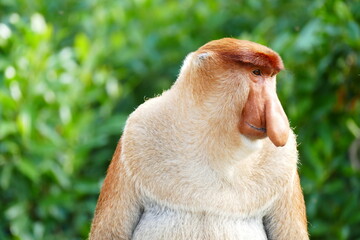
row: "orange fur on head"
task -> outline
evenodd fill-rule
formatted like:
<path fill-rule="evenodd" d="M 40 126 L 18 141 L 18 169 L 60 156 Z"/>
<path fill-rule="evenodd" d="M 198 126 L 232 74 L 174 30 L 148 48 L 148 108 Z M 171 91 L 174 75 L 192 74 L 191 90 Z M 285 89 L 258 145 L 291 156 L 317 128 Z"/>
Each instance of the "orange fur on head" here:
<path fill-rule="evenodd" d="M 268 68 L 276 70 L 276 73 L 284 69 L 283 63 L 279 55 L 271 49 L 259 44 L 245 40 L 240 40 L 229 38 L 225 38 L 218 40 L 212 41 L 200 48 L 199 50 L 209 50 L 217 53 L 225 59 L 223 60 L 230 60 L 246 64 L 250 64 L 256 66 Z"/>

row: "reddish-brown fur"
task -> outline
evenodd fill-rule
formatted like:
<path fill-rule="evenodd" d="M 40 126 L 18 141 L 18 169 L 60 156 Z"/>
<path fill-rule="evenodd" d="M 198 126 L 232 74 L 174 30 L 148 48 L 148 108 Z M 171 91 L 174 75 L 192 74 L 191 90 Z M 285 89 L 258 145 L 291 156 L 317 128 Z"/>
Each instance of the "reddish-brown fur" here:
<path fill-rule="evenodd" d="M 132 214 L 137 215 L 138 210 L 137 195 L 138 194 L 128 177 L 123 166 L 123 164 L 120 160 L 121 148 L 121 141 L 119 141 L 107 172 L 105 180 L 103 184 L 96 208 L 94 217 L 91 228 L 90 239 L 100 239 L 100 237 L 106 239 L 117 239 L 121 240 L 130 238 L 134 225 L 138 220 L 136 217 L 134 218 L 130 216 Z M 125 213 L 129 212 L 132 213 L 128 215 L 118 214 L 121 213 Z M 128 220 L 124 220 L 125 216 Z"/>
<path fill-rule="evenodd" d="M 272 213 L 264 219 L 266 225 L 268 229 L 268 235 L 269 239 L 279 239 L 283 240 L 298 239 L 308 239 L 307 228 L 307 220 L 304 200 L 302 190 L 300 184 L 300 180 L 297 172 L 294 181 L 293 188 L 288 189 L 283 195 L 277 203 L 276 202 L 270 211 Z"/>
<path fill-rule="evenodd" d="M 276 73 L 285 68 L 284 67 L 283 62 L 278 54 L 272 50 L 262 45 L 248 41 L 244 40 L 240 40 L 229 38 L 224 38 L 224 39 L 212 41 L 205 45 L 198 50 L 205 51 L 209 50 L 217 53 L 227 61 L 231 60 L 237 62 L 243 63 L 266 68 L 270 68 L 276 70 Z"/>

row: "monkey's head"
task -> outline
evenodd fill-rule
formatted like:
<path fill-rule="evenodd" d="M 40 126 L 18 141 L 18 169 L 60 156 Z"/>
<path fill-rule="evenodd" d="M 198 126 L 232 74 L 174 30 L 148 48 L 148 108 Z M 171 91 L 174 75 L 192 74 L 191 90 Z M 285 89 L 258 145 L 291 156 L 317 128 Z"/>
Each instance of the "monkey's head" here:
<path fill-rule="evenodd" d="M 192 86 L 191 90 L 198 104 L 204 104 L 210 101 L 217 107 L 218 114 L 220 115 L 224 112 L 231 112 L 232 124 L 236 124 L 236 129 L 245 136 L 251 139 L 259 139 L 267 137 L 277 146 L 285 146 L 289 135 L 289 123 L 286 115 L 276 94 L 276 74 L 284 68 L 283 63 L 279 55 L 272 50 L 262 45 L 248 41 L 228 38 L 218 40 L 212 41 L 199 48 L 196 52 L 190 54 L 186 60 L 180 74 L 180 78 L 185 74 L 186 84 Z"/>

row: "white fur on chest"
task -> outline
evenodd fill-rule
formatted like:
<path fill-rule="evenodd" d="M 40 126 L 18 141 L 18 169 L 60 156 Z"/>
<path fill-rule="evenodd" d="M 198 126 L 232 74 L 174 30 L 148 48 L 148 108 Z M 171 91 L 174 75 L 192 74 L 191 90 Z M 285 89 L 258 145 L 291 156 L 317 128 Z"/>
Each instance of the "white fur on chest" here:
<path fill-rule="evenodd" d="M 257 155 L 260 153 L 252 154 L 253 158 L 249 157 L 235 164 L 230 164 L 224 168 L 217 171 L 210 167 L 206 159 L 199 158 L 189 155 L 187 151 L 183 153 L 160 151 L 165 148 L 170 146 L 161 146 L 161 138 L 158 143 L 155 138 L 144 141 L 137 141 L 132 143 L 136 150 L 131 151 L 129 155 L 126 151 L 126 147 L 124 147 L 124 165 L 130 175 L 133 179 L 142 195 L 156 200 L 164 206 L 180 208 L 180 209 L 189 208 L 195 211 L 206 211 L 217 214 L 218 213 L 233 214 L 244 217 L 258 216 L 264 213 L 292 179 L 293 174 L 286 165 L 290 164 L 294 165 L 293 170 L 296 171 L 296 160 L 286 159 L 289 157 L 284 155 L 283 158 L 265 160 L 260 167 L 257 159 L 266 157 Z M 278 168 L 277 175 L 271 174 L 274 168 Z M 123 140 L 127 140 L 127 134 Z M 239 155 L 245 154 L 240 151 Z M 257 198 L 257 202 L 252 200 Z M 143 149 L 149 149 L 144 152 Z"/>
<path fill-rule="evenodd" d="M 244 219 L 229 216 L 214 215 L 206 212 L 195 212 L 179 210 L 175 210 L 168 208 L 160 207 L 154 204 L 145 206 L 145 210 L 133 234 L 133 240 L 168 240 L 172 239 L 181 240 L 217 240 L 221 239 L 232 240 L 263 240 L 267 239 L 261 217 Z"/>

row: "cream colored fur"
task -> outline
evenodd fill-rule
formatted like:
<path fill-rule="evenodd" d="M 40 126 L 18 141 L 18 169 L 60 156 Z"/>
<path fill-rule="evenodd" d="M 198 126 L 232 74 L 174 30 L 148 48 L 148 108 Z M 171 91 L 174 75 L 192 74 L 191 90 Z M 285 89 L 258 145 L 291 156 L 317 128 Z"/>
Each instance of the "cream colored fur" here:
<path fill-rule="evenodd" d="M 297 159 L 296 140 L 292 131 L 285 147 L 275 147 L 268 138 L 252 140 L 240 134 L 237 127 L 241 110 L 247 98 L 249 88 L 246 70 L 236 65 L 223 66 L 217 62 L 217 54 L 212 52 L 202 53 L 194 52 L 187 57 L 176 82 L 171 89 L 139 106 L 128 118 L 121 142 L 122 151 L 113 157 L 114 165 L 108 174 L 117 179 L 115 184 L 112 188 L 104 186 L 104 192 L 100 198 L 90 234 L 90 239 L 176 240 L 223 240 L 298 239 L 308 239 L 304 204 L 297 172 Z M 198 84 L 199 78 L 217 82 L 207 85 Z M 210 66 L 217 66 L 214 71 Z"/>

